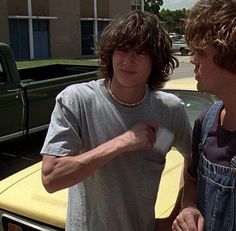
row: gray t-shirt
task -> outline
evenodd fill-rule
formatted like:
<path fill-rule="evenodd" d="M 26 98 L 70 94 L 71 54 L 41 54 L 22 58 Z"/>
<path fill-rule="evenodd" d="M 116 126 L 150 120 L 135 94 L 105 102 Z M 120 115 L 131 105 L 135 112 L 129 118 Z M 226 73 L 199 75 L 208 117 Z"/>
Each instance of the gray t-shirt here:
<path fill-rule="evenodd" d="M 191 128 L 181 100 L 172 94 L 159 91 L 152 91 L 147 88 L 144 100 L 140 105 L 133 107 L 126 107 L 119 104 L 112 99 L 104 85 L 104 79 L 95 81 L 69 86 L 57 96 L 55 108 L 52 114 L 51 121 L 45 142 L 41 152 L 46 154 L 59 156 L 72 155 L 76 155 L 91 149 L 123 133 L 138 123 L 148 121 L 155 121 L 161 126 L 166 128 L 171 131 L 174 135 L 173 145 L 183 154 L 191 154 Z M 144 231 L 153 230 L 155 225 L 155 215 L 154 208 L 161 175 L 164 168 L 166 153 L 160 153 L 154 150 L 141 150 L 131 153 L 124 153 L 111 161 L 82 182 L 75 185 L 69 189 L 68 208 L 66 230 L 71 231 Z"/>

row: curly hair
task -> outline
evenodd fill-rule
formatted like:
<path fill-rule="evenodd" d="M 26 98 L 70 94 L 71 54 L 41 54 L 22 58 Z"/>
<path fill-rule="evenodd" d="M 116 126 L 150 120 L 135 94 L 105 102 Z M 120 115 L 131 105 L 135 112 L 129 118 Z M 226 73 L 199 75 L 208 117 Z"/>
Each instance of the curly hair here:
<path fill-rule="evenodd" d="M 201 50 L 205 48 L 209 45 L 213 45 L 216 50 L 216 54 L 214 58 L 215 64 L 227 70 L 232 73 L 236 73 L 236 0 L 199 0 L 190 11 L 186 24 L 185 31 L 185 38 L 188 45 L 192 50 Z"/>
<path fill-rule="evenodd" d="M 169 80 L 169 76 L 179 64 L 177 59 L 172 54 L 171 45 L 171 41 L 166 31 L 161 27 L 159 18 L 156 15 L 138 10 L 135 10 L 122 17 L 117 20 L 112 22 L 105 28 L 97 45 L 96 52 L 100 59 L 100 66 L 98 72 L 98 76 L 105 78 L 106 84 L 113 75 L 112 58 L 113 52 L 117 49 L 127 48 L 136 51 L 147 51 L 150 55 L 152 59 L 152 70 L 148 79 L 147 82 L 148 87 L 152 90 L 163 88 L 165 82 Z"/>

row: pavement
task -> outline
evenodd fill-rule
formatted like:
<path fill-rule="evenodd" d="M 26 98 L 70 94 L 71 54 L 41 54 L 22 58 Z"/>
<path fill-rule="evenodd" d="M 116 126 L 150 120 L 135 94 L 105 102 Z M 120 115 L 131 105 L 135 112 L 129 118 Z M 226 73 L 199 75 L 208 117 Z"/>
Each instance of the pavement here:
<path fill-rule="evenodd" d="M 171 78 L 180 78 L 193 77 L 194 75 L 194 65 L 190 63 L 190 59 L 191 57 L 190 55 L 184 56 L 182 56 L 179 52 L 179 54 L 177 53 L 173 55 L 178 59 L 179 63 L 179 67 L 175 69 L 172 75 L 171 74 Z"/>
<path fill-rule="evenodd" d="M 190 63 L 190 60 L 191 56 L 189 55 L 184 56 L 179 53 L 177 53 L 173 55 L 178 59 L 180 63 Z"/>

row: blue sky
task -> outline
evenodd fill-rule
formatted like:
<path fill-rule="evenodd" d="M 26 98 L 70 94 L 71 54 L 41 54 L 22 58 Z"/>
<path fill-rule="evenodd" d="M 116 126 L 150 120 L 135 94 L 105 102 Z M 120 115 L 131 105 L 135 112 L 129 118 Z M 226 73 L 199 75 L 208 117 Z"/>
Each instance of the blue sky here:
<path fill-rule="evenodd" d="M 163 0 L 163 6 L 162 4 L 161 9 L 163 8 L 173 10 L 185 8 L 188 9 L 192 7 L 197 0 Z"/>

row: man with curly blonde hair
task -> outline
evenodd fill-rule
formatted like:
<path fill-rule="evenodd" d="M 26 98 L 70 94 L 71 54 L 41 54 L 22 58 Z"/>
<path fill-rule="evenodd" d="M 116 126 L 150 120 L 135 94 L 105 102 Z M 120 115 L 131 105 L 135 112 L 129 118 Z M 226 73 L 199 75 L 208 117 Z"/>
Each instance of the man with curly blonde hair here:
<path fill-rule="evenodd" d="M 163 29 L 157 16 L 146 12 L 138 11 L 132 11 L 109 25 L 104 31 L 98 44 L 97 51 L 100 58 L 99 75 L 103 78 L 99 80 L 70 86 L 57 96 L 55 107 L 45 142 L 41 152 L 43 155 L 42 180 L 47 191 L 52 192 L 69 187 L 68 213 L 66 227 L 67 231 L 152 231 L 156 228 L 155 211 L 155 203 L 161 175 L 164 168 L 166 154 L 173 145 L 188 159 L 191 149 L 191 129 L 181 100 L 172 94 L 161 92 L 161 88 L 168 79 L 171 72 L 178 64 L 171 52 L 171 42 L 169 36 Z M 160 126 L 169 130 L 175 136 L 165 151 L 153 148 L 157 131 Z"/>
<path fill-rule="evenodd" d="M 199 0 L 191 10 L 187 21 L 185 34 L 186 40 L 193 53 L 191 61 L 195 66 L 195 77 L 198 82 L 197 87 L 199 91 L 207 92 L 215 95 L 220 99 L 216 103 L 195 122 L 193 133 L 192 155 L 188 171 L 188 179 L 185 184 L 182 202 L 182 210 L 174 222 L 172 228 L 175 231 L 183 230 L 186 231 L 200 231 L 204 230 L 209 231 L 236 231 L 236 0 Z"/>

